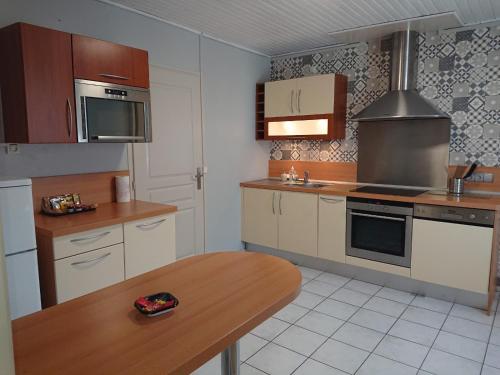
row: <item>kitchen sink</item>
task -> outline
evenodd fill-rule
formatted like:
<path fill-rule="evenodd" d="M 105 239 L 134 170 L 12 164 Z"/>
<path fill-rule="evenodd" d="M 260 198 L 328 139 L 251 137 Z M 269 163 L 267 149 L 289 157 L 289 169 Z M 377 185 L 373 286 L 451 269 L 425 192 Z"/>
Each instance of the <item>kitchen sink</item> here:
<path fill-rule="evenodd" d="M 330 186 L 328 184 L 314 183 L 295 182 L 291 183 L 284 183 L 284 185 L 293 187 L 293 186 L 297 187 L 316 188 L 321 188 L 326 186 Z"/>

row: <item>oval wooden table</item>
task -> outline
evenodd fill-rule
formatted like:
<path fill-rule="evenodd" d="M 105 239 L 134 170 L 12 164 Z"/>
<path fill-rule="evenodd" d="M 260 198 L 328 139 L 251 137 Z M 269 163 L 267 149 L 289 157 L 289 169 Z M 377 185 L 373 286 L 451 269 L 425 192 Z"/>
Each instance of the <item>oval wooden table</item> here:
<path fill-rule="evenodd" d="M 188 374 L 222 351 L 223 374 L 239 374 L 239 364 L 237 340 L 292 301 L 300 291 L 301 275 L 298 269 L 286 260 L 264 254 L 248 252 L 220 252 L 186 258 L 148 273 L 14 321 L 13 332 L 16 374 Z M 133 306 L 134 300 L 140 296 L 156 293 L 167 290 L 179 298 L 180 304 L 170 313 L 150 318 L 141 315 Z"/>

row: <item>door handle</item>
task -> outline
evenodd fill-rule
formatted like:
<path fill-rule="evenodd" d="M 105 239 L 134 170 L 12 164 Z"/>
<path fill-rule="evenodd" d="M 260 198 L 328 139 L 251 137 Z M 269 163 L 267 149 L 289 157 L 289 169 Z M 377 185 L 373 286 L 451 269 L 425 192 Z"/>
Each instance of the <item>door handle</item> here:
<path fill-rule="evenodd" d="M 299 89 L 297 97 L 297 108 L 299 113 L 301 113 L 300 103 L 301 95 L 301 89 Z"/>
<path fill-rule="evenodd" d="M 272 210 L 274 216 L 275 214 L 275 192 L 273 192 L 272 203 Z"/>
<path fill-rule="evenodd" d="M 335 199 L 323 197 L 320 197 L 320 199 L 328 203 L 342 203 L 345 201 L 340 199 Z"/>
<path fill-rule="evenodd" d="M 193 176 L 193 177 L 197 182 L 197 189 L 200 190 L 201 190 L 202 186 L 202 178 L 204 175 L 201 167 L 198 167 L 196 171 L 196 175 Z"/>
<path fill-rule="evenodd" d="M 99 76 L 100 76 L 113 79 L 124 80 L 129 80 L 129 78 L 124 76 L 117 75 L 106 73 L 100 73 Z"/>
<path fill-rule="evenodd" d="M 142 229 L 146 229 L 160 224 L 166 221 L 166 219 L 161 219 L 159 220 L 151 223 L 147 223 L 141 224 L 136 225 L 136 227 Z"/>
<path fill-rule="evenodd" d="M 281 205 L 282 198 L 282 194 L 280 191 L 279 196 L 279 212 L 281 216 L 282 214 L 282 203 Z"/>
<path fill-rule="evenodd" d="M 68 136 L 70 139 L 72 135 L 73 121 L 73 115 L 71 103 L 69 98 L 67 98 L 67 124 Z"/>
<path fill-rule="evenodd" d="M 293 104 L 294 90 L 291 91 L 290 100 L 290 107 L 292 115 L 294 113 Z"/>
<path fill-rule="evenodd" d="M 368 214 L 355 212 L 350 212 L 350 215 L 354 216 L 358 216 L 372 218 L 377 218 L 381 219 L 395 221 L 404 222 L 407 221 L 403 218 L 401 218 L 386 216 L 372 214 Z"/>

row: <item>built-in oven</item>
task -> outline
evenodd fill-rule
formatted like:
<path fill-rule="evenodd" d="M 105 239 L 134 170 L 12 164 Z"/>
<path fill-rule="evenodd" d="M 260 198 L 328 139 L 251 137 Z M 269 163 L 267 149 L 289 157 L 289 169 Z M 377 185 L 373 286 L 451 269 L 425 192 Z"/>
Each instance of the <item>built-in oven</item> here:
<path fill-rule="evenodd" d="M 411 262 L 411 255 L 413 204 L 411 203 L 348 197 L 346 205 L 347 213 L 346 255 L 410 268 Z"/>
<path fill-rule="evenodd" d="M 76 79 L 75 84 L 76 111 L 78 142 L 120 142 L 124 143 L 147 142 L 152 141 L 150 114 L 150 95 L 149 90 L 140 88 L 86 80 Z"/>

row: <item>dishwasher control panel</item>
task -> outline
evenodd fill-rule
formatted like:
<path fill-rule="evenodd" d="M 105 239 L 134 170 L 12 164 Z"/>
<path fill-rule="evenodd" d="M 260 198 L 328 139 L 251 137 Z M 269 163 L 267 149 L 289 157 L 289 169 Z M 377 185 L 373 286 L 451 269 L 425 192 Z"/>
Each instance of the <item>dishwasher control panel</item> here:
<path fill-rule="evenodd" d="M 494 223 L 495 211 L 479 209 L 455 207 L 415 204 L 414 209 L 414 217 L 419 218 L 423 218 L 435 220 L 446 221 L 464 224 L 469 224 L 487 226 L 493 227 Z"/>

